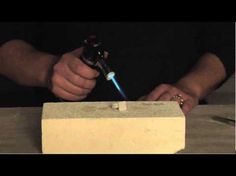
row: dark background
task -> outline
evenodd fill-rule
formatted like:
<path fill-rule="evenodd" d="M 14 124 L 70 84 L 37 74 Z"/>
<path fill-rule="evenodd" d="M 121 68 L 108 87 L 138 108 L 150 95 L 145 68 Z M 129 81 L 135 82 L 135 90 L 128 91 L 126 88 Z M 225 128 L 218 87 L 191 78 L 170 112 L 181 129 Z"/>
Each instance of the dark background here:
<path fill-rule="evenodd" d="M 193 22 L 51 22 L 42 22 L 38 23 L 34 22 L 27 22 L 7 23 L 0 23 L 0 43 L 2 44 L 12 39 L 22 39 L 30 43 L 39 50 L 44 51 L 58 55 L 68 52 L 80 46 L 83 39 L 92 34 L 97 35 L 111 55 L 107 62 L 116 73 L 117 77 L 130 100 L 135 100 L 141 96 L 150 92 L 157 85 L 163 83 L 174 83 L 191 69 L 201 55 L 206 52 L 213 52 L 219 56 L 227 69 L 228 77 L 234 72 L 234 34 L 234 23 L 230 22 L 203 22 L 205 23 Z M 44 101 L 59 101 L 46 89 L 20 86 L 9 80 L 5 76 L 0 76 L 0 106 L 41 106 Z M 92 93 L 85 101 L 99 101 L 120 100 L 122 99 L 111 83 L 106 81 L 101 75 L 98 79 L 96 87 Z"/>

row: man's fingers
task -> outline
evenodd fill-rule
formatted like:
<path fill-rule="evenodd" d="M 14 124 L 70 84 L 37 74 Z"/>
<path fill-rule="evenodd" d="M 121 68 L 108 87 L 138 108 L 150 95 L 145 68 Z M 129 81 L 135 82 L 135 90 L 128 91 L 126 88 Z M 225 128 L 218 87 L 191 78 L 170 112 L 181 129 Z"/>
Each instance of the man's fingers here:
<path fill-rule="evenodd" d="M 182 108 L 183 113 L 186 114 L 194 107 L 193 102 L 190 100 L 186 100 L 183 105 Z"/>
<path fill-rule="evenodd" d="M 68 64 L 70 65 L 68 65 L 71 71 L 75 74 L 79 75 L 85 79 L 94 79 L 99 76 L 99 72 L 93 69 L 84 63 L 79 59 L 75 59 L 70 63 Z"/>
<path fill-rule="evenodd" d="M 157 87 L 146 97 L 142 97 L 139 99 L 140 101 L 144 99 L 148 101 L 157 101 L 155 100 L 162 101 L 176 101 L 180 104 L 182 105 L 182 110 L 184 114 L 186 114 L 198 104 L 198 98 L 189 95 L 183 91 L 172 85 L 166 84 L 162 84 Z M 183 106 L 182 104 L 183 102 Z"/>
<path fill-rule="evenodd" d="M 52 88 L 52 92 L 57 96 L 65 100 L 72 101 L 78 101 L 83 99 L 87 97 L 85 95 L 81 96 L 72 94 L 57 86 L 55 86 Z"/>
<path fill-rule="evenodd" d="M 146 100 L 149 101 L 154 101 L 158 99 L 167 89 L 168 91 L 169 86 L 165 84 L 161 84 L 161 85 L 157 87 L 148 95 L 147 94 Z"/>
<path fill-rule="evenodd" d="M 82 96 L 89 94 L 91 91 L 91 89 L 84 89 L 80 87 L 74 85 L 64 78 L 58 75 L 54 75 L 52 78 L 52 80 L 54 84 L 54 86 L 57 86 L 63 89 L 69 93 L 72 94 Z"/>
<path fill-rule="evenodd" d="M 65 78 L 66 79 L 71 83 L 76 86 L 86 89 L 92 89 L 94 88 L 96 84 L 96 80 L 91 80 L 85 79 L 81 77 L 80 76 L 73 73 L 69 68 L 70 67 L 66 67 L 64 72 L 63 74 L 65 75 L 63 75 Z M 59 75 L 61 74 L 59 73 L 58 73 Z"/>
<path fill-rule="evenodd" d="M 160 101 L 170 101 L 172 97 L 172 95 L 168 92 L 166 92 L 162 94 L 157 100 Z"/>
<path fill-rule="evenodd" d="M 81 60 L 79 59 L 82 53 L 83 49 L 84 48 L 79 48 L 69 53 L 64 54 L 61 58 L 59 62 L 53 67 L 53 73 L 51 81 L 52 81 L 52 92 L 56 95 L 66 100 L 75 101 L 83 99 L 90 93 L 95 86 L 96 82 L 96 77 L 98 77 L 99 73 L 99 72 L 93 69 L 86 64 Z"/>

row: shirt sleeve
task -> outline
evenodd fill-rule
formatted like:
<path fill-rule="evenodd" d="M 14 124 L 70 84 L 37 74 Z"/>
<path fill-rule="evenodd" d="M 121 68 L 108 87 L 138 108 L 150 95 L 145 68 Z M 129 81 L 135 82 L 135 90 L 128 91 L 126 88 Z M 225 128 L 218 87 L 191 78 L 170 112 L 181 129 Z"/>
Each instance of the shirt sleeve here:
<path fill-rule="evenodd" d="M 9 22 L 11 23 L 0 23 L 0 43 L 1 45 L 13 39 L 19 39 L 23 40 L 25 39 L 24 24 L 22 23 L 15 23 Z"/>
<path fill-rule="evenodd" d="M 41 33 L 40 28 L 40 24 L 38 23 L 30 22 L 26 23 L 20 22 L 2 22 L 4 23 L 0 23 L 0 46 L 9 41 L 15 39 L 23 40 L 29 43 L 34 46 L 35 46 L 39 45 L 40 41 L 40 35 Z"/>
<path fill-rule="evenodd" d="M 235 56 L 235 23 L 231 22 L 216 22 L 214 23 L 204 23 L 201 28 L 199 37 L 198 38 L 198 45 L 199 51 L 202 55 L 203 54 L 207 52 L 210 52 L 214 54 L 219 57 L 224 66 L 226 71 L 227 77 L 228 79 L 235 71 L 235 60 L 234 62 Z"/>

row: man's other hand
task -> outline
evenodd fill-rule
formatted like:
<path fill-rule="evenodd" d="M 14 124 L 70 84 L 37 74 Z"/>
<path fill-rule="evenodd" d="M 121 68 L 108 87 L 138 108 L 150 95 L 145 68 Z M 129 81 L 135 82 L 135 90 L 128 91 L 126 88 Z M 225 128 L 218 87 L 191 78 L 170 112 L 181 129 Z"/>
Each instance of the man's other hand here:
<path fill-rule="evenodd" d="M 182 111 L 186 114 L 197 105 L 198 105 L 199 100 L 197 96 L 195 95 L 194 95 L 187 90 L 183 90 L 183 89 L 175 85 L 166 84 L 162 84 L 158 86 L 152 91 L 147 95 L 140 98 L 139 101 L 173 101 L 173 97 L 176 96 L 180 95 L 183 100 Z M 180 105 L 181 101 L 176 100 Z"/>

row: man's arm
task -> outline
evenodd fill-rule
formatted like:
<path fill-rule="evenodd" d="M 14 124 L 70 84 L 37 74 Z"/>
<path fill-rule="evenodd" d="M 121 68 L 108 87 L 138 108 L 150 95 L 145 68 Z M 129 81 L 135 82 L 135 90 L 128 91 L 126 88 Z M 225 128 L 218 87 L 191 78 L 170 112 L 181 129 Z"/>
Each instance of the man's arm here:
<path fill-rule="evenodd" d="M 182 109 L 185 114 L 198 104 L 199 100 L 203 99 L 207 95 L 217 87 L 226 77 L 226 71 L 220 59 L 215 55 L 210 53 L 206 53 L 200 58 L 196 64 L 187 75 L 180 79 L 177 83 L 172 85 L 168 84 L 163 84 L 156 87 L 151 93 L 143 97 L 139 100 L 157 101 L 155 100 L 164 101 L 170 101 L 174 96 L 179 94 L 182 95 L 184 102 Z"/>
<path fill-rule="evenodd" d="M 37 50 L 29 44 L 21 40 L 12 40 L 0 46 L 0 74 L 5 76 L 21 85 L 29 86 L 48 87 L 57 96 L 66 100 L 76 101 L 84 99 L 91 91 L 94 87 L 96 82 L 95 78 L 100 74 L 97 71 L 92 69 L 82 62 L 79 58 L 82 52 L 82 48 L 79 48 L 71 52 L 66 53 L 60 57 L 55 56 L 47 53 L 41 52 Z M 50 87 L 49 87 L 48 80 L 50 80 Z"/>
<path fill-rule="evenodd" d="M 220 59 L 215 55 L 210 53 L 206 53 L 206 54 L 202 56 L 190 72 L 176 83 L 176 86 L 183 90 L 191 92 L 200 99 L 204 98 L 205 97 L 215 89 L 226 77 L 226 71 Z"/>
<path fill-rule="evenodd" d="M 53 64 L 54 63 L 58 60 L 58 57 L 45 53 L 37 51 L 36 49 L 29 44 L 21 40 L 12 40 L 8 42 L 1 46 L 0 51 L 0 74 L 1 74 L 18 83 L 19 84 L 27 86 L 33 86 L 46 87 L 47 83 L 46 79 L 48 75 L 49 71 L 49 70 Z"/>

